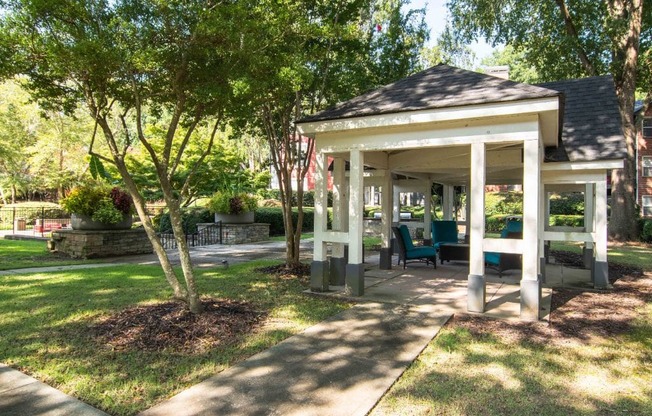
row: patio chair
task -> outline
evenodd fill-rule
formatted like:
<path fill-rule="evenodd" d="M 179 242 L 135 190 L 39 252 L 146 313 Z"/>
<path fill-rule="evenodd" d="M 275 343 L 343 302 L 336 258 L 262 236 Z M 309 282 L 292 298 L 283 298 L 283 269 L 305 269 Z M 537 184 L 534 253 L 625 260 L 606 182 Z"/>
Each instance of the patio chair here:
<path fill-rule="evenodd" d="M 497 270 L 500 278 L 502 274 L 505 270 L 522 269 L 522 257 L 520 254 L 487 252 L 484 255 L 485 264 L 489 267 Z M 506 224 L 505 228 L 502 230 L 500 238 L 509 238 L 518 239 L 522 238 L 522 221 L 509 220 Z"/>
<path fill-rule="evenodd" d="M 458 235 L 457 222 L 453 220 L 435 220 L 437 221 L 432 221 L 432 225 L 431 229 L 433 246 L 438 251 L 441 244 L 444 243 L 458 243 Z"/>
<path fill-rule="evenodd" d="M 406 267 L 407 261 L 410 260 L 425 261 L 427 264 L 432 261 L 435 269 L 437 267 L 436 260 L 436 250 L 431 246 L 424 246 L 418 247 L 414 246 L 408 229 L 406 225 L 401 225 L 398 227 L 392 227 L 392 229 L 399 247 L 399 256 L 398 265 L 403 259 L 404 270 Z"/>

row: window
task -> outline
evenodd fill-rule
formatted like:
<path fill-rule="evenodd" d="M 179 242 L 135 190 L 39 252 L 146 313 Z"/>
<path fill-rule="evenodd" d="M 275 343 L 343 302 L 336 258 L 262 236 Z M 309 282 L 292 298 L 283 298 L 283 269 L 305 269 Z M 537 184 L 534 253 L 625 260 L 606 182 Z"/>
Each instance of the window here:
<path fill-rule="evenodd" d="M 645 217 L 652 217 L 652 196 L 648 195 L 646 196 L 642 196 L 641 199 L 641 204 L 642 216 Z"/>
<path fill-rule="evenodd" d="M 652 139 L 652 118 L 644 118 L 643 121 L 643 137 L 648 139 Z"/>
<path fill-rule="evenodd" d="M 645 177 L 652 177 L 652 157 L 647 157 L 643 156 L 641 161 L 642 167 L 642 176 Z"/>

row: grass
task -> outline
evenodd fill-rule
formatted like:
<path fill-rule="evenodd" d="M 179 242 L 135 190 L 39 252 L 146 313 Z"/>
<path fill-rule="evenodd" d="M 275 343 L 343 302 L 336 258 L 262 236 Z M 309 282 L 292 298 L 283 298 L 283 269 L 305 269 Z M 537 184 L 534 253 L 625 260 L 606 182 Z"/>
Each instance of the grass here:
<path fill-rule="evenodd" d="M 346 308 L 347 304 L 305 296 L 301 293 L 304 288 L 296 279 L 282 279 L 253 271 L 257 267 L 274 264 L 270 262 L 253 262 L 224 268 L 197 270 L 197 281 L 200 292 L 210 297 L 249 301 L 259 310 L 269 312 L 266 324 L 259 330 L 247 334 L 235 344 L 221 346 L 204 353 L 191 354 L 168 350 L 154 353 L 137 350 L 115 351 L 93 339 L 88 329 L 101 318 L 136 304 L 145 304 L 168 299 L 171 294 L 159 267 L 130 265 L 52 273 L 0 276 L 0 360 L 94 406 L 115 415 L 132 415 L 220 371 L 236 362 L 263 350 L 300 331 Z"/>
<path fill-rule="evenodd" d="M 608 248 L 608 261 L 638 267 L 647 271 L 652 271 L 652 246 L 641 243 L 618 243 L 610 242 Z M 551 249 L 556 250 L 570 251 L 576 253 L 582 253 L 581 243 L 565 242 L 552 242 Z"/>
<path fill-rule="evenodd" d="M 649 340 L 633 337 L 625 337 L 588 344 L 576 344 L 563 347 L 537 344 L 526 341 L 515 343 L 493 336 L 478 336 L 461 327 L 446 327 L 424 351 L 373 411 L 371 415 L 404 415 L 427 414 L 466 415 L 570 415 L 605 414 L 652 414 L 652 374 L 649 370 Z M 649 313 L 646 322 L 640 322 L 641 333 L 652 335 Z"/>
<path fill-rule="evenodd" d="M 568 342 L 556 341 L 555 335 L 549 335 L 544 342 L 526 337 L 517 340 L 501 333 L 490 333 L 470 330 L 455 319 L 445 326 L 371 412 L 371 416 L 433 414 L 460 415 L 571 415 L 606 414 L 652 414 L 652 341 L 652 302 L 633 287 L 622 286 L 625 293 L 640 297 L 642 306 L 636 306 L 630 330 L 604 337 L 593 332 L 591 324 L 572 313 L 568 317 L 569 321 L 591 333 L 590 339 Z M 635 277 L 631 279 L 650 279 L 652 248 L 642 245 L 619 245 L 611 244 L 609 248 L 609 260 L 627 265 L 644 267 L 648 272 L 646 277 Z M 612 319 L 602 305 L 612 293 L 602 293 L 603 301 L 592 305 L 596 320 Z M 580 247 L 570 244 L 553 243 L 553 249 L 580 252 Z M 509 326 L 509 323 L 492 321 L 488 318 L 478 318 L 481 325 Z M 553 322 L 551 328 L 558 326 L 560 322 Z"/>
<path fill-rule="evenodd" d="M 82 260 L 74 260 L 67 258 L 54 255 L 47 251 L 46 242 L 41 240 L 9 240 L 0 238 L 0 270 L 8 270 L 35 267 L 41 267 L 61 265 L 92 263 L 94 261 Z"/>

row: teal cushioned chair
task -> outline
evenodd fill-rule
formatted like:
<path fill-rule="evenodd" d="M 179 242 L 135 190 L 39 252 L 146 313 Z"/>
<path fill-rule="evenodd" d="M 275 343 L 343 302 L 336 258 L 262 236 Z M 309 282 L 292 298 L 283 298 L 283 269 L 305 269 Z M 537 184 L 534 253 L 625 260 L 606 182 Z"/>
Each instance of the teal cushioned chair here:
<path fill-rule="evenodd" d="M 497 270 L 499 272 L 499 276 L 502 277 L 502 272 L 507 270 L 516 269 L 522 269 L 522 260 L 520 254 L 505 253 L 485 252 L 484 257 L 486 265 Z M 507 222 L 505 227 L 501 232 L 500 238 L 522 238 L 523 225 L 522 221 L 511 220 Z"/>
<path fill-rule="evenodd" d="M 431 246 L 426 246 L 416 247 L 413 243 L 408 229 L 406 225 L 401 225 L 398 227 L 392 227 L 395 236 L 399 247 L 399 258 L 398 265 L 403 259 L 404 270 L 406 267 L 407 260 L 413 260 L 424 261 L 428 264 L 432 260 L 435 269 L 437 267 L 436 262 L 436 250 Z"/>
<path fill-rule="evenodd" d="M 456 221 L 452 220 L 437 220 L 432 222 L 431 232 L 432 234 L 432 241 L 434 248 L 438 251 L 441 244 L 444 243 L 458 243 L 458 232 L 457 225 Z"/>

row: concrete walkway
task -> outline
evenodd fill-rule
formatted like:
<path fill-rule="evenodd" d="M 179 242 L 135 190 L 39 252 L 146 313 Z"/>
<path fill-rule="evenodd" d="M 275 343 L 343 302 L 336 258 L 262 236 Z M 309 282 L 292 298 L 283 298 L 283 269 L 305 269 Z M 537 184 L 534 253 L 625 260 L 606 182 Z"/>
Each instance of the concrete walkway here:
<path fill-rule="evenodd" d="M 0 415 L 7 416 L 33 416 L 37 415 L 48 416 L 106 416 L 107 414 L 28 376 L 5 365 L 0 363 Z"/>

